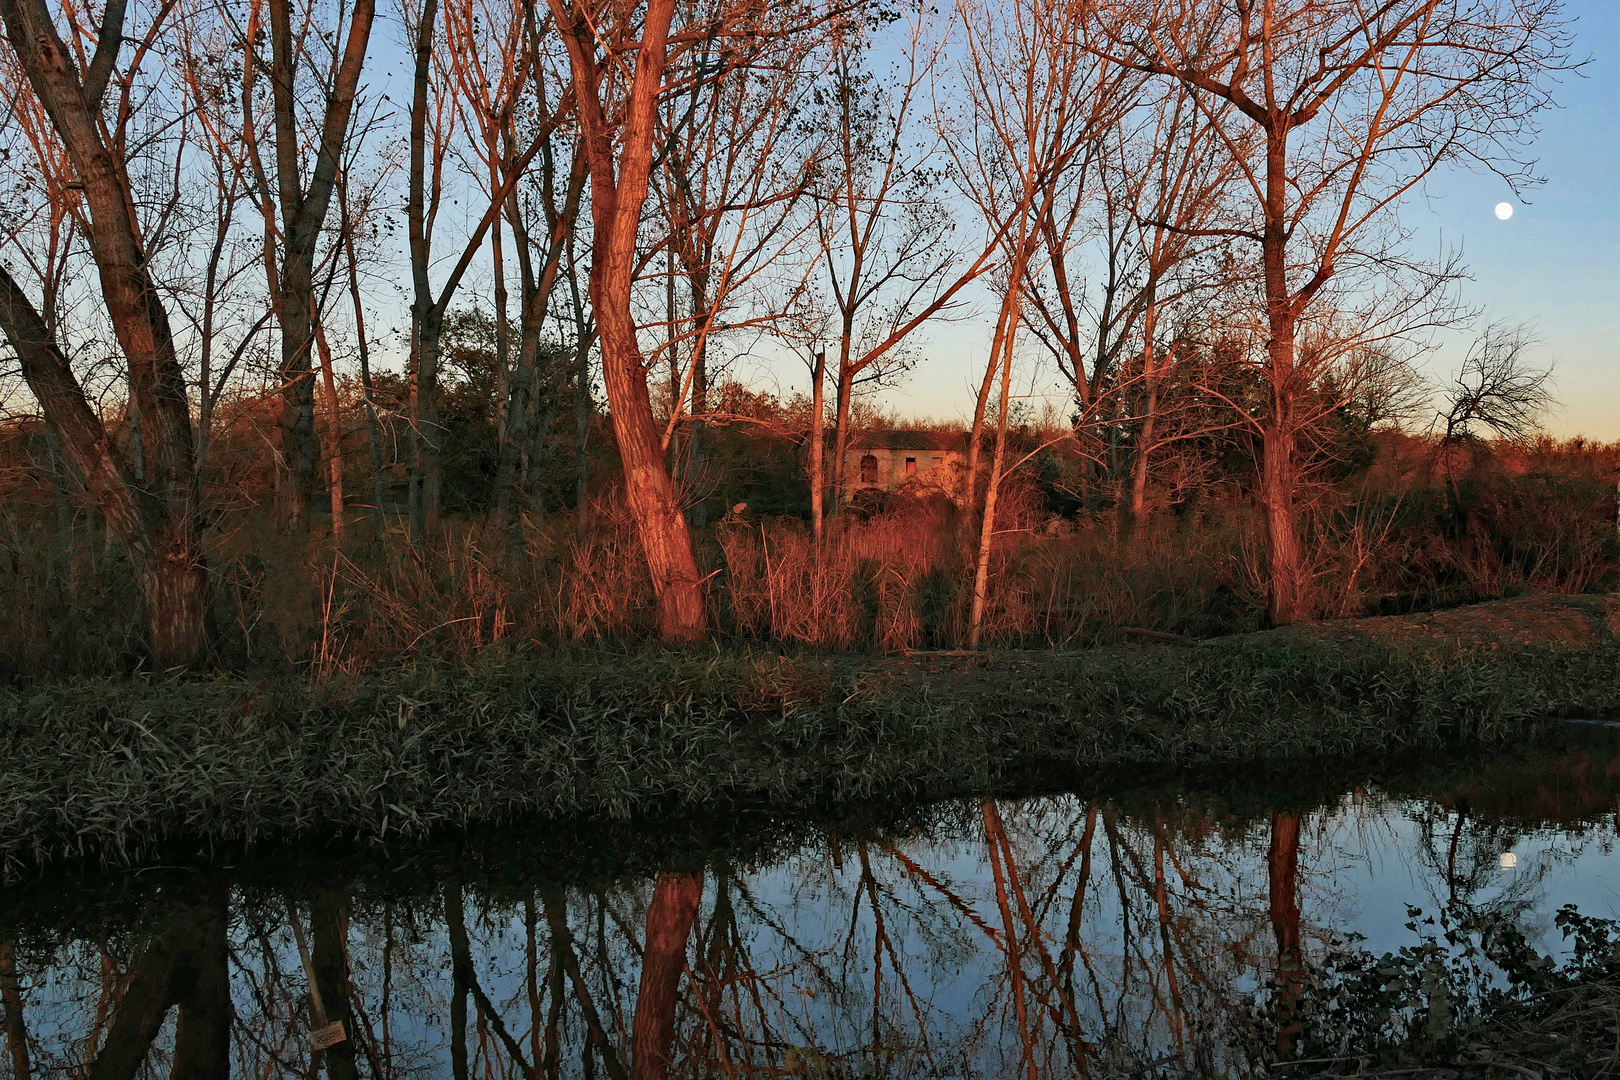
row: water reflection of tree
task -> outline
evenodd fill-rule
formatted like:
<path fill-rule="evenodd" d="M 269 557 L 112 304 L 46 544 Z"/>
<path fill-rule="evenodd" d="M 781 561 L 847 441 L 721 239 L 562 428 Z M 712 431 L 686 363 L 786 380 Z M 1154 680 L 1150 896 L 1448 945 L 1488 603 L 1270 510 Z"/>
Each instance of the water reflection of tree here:
<path fill-rule="evenodd" d="M 1476 923 L 1480 917 L 1490 915 L 1520 926 L 1540 899 L 1549 865 L 1541 860 L 1504 876 L 1499 857 L 1517 845 L 1527 831 L 1516 822 L 1475 817 L 1465 801 L 1451 811 L 1430 803 L 1409 808 L 1417 828 L 1416 856 L 1430 871 L 1430 895 L 1435 905 Z"/>
<path fill-rule="evenodd" d="M 1166 874 L 1178 859 L 1164 823 L 1124 825 L 1111 809 L 1072 803 L 1073 820 L 1036 822 L 1016 807 L 1013 827 L 989 801 L 980 807 L 980 850 L 994 887 L 929 866 L 927 845 L 901 841 L 829 843 L 813 894 L 837 940 L 807 940 L 783 901 L 762 898 L 738 868 L 716 866 L 705 902 L 700 874 L 662 874 L 652 885 L 572 890 L 550 883 L 517 900 L 477 900 L 452 882 L 436 898 L 380 903 L 322 888 L 298 903 L 276 894 L 240 897 L 228 915 L 223 895 L 131 934 L 145 943 L 113 982 L 107 1036 L 97 1041 L 98 1020 L 86 1038 L 99 1049 L 93 1076 L 129 1075 L 140 1062 L 223 1061 L 219 1031 L 233 1032 L 237 1074 L 403 1077 L 448 1072 L 452 1077 L 659 1076 L 673 1053 L 682 1073 L 751 1074 L 763 1070 L 929 1074 L 1001 1071 L 996 1055 L 1010 1045 L 1022 1072 L 1036 1077 L 1086 1070 L 1096 1055 L 1097 1016 L 1128 1017 L 1138 976 L 1153 975 L 1153 1009 L 1170 1012 L 1178 1044 L 1189 1021 L 1176 967 L 1181 927 Z M 1126 948 L 1110 976 L 1097 961 L 1086 913 L 1098 863 L 1107 860 L 1119 899 Z M 965 1017 L 931 1002 L 934 975 L 988 958 L 977 1014 Z M 318 1020 L 344 1024 L 346 1041 L 312 1055 L 308 1035 Z M 165 1012 L 174 1005 L 185 1019 L 170 1046 L 156 1038 Z M 234 1025 L 225 980 L 227 949 L 238 987 Z M 1098 834 L 1107 835 L 1107 856 L 1097 856 Z M 1077 984 L 1096 1010 L 1078 1005 Z"/>
<path fill-rule="evenodd" d="M 1070 896 L 1069 909 L 1060 930 L 1029 921 L 1028 936 L 1060 941 L 1059 980 L 1043 969 L 1029 973 L 1032 978 L 1050 978 L 1067 1007 L 1069 1060 L 1082 1069 L 1089 1055 L 1113 1071 L 1155 1061 L 1197 1068 L 1213 1060 L 1214 1045 L 1201 1037 L 1211 1029 L 1207 1009 L 1228 999 L 1230 976 L 1220 968 L 1228 958 L 1249 953 L 1243 942 L 1252 935 L 1253 914 L 1232 900 L 1242 892 L 1212 888 L 1188 871 L 1189 855 L 1208 834 L 1207 823 L 1194 817 L 1177 819 L 1156 806 L 1132 820 L 1123 819 L 1113 806 L 1073 809 L 1086 820 L 1077 849 L 1031 860 L 1025 874 L 1032 883 L 1044 880 L 1047 897 Z M 1098 851 L 1093 835 L 1100 823 L 1103 845 Z M 1093 866 L 1100 860 L 1105 870 L 1093 880 Z M 1025 831 L 1035 835 L 1050 831 L 1038 825 Z M 1073 973 L 1085 973 L 1078 987 Z"/>
<path fill-rule="evenodd" d="M 83 1045 L 82 1074 L 96 1080 L 135 1077 L 151 1058 L 162 1060 L 172 1077 L 200 1078 L 228 1075 L 233 1015 L 229 987 L 226 902 L 223 887 L 169 897 L 168 915 L 140 942 L 130 962 L 120 971 L 104 950 L 95 1017 L 90 1029 L 93 1041 Z M 11 1064 L 15 1076 L 29 1076 L 30 1061 L 13 1046 Z M 167 1047 L 154 1047 L 154 1041 L 173 1012 L 173 1035 Z M 9 1036 L 13 1007 L 17 1031 L 23 1030 L 20 996 L 7 1003 Z M 54 1073 L 54 1062 L 36 1062 L 40 1076 Z"/>
<path fill-rule="evenodd" d="M 1274 1051 L 1286 1056 L 1302 1044 L 1314 952 L 1331 938 L 1340 902 L 1331 877 L 1385 828 L 1440 898 L 1456 907 L 1522 921 L 1540 900 L 1546 867 L 1527 868 L 1503 890 L 1496 857 L 1524 833 L 1480 815 L 1401 804 L 1411 828 L 1398 832 L 1376 824 L 1388 808 L 1370 804 L 1221 816 L 1195 803 L 1114 804 L 1063 797 L 959 806 L 919 835 L 824 836 L 761 868 L 712 856 L 702 871 L 690 866 L 619 880 L 466 883 L 452 875 L 431 891 L 382 893 L 325 886 L 167 892 L 144 923 L 102 940 L 82 937 L 26 958 L 0 940 L 0 989 L 13 1075 L 188 1075 L 503 1078 L 806 1075 L 1098 1076 L 1140 1071 L 1211 1072 L 1231 1067 L 1222 1037 L 1240 1004 L 1259 993 L 1270 1009 Z M 29 1017 L 64 1036 L 29 1043 L 12 969 L 54 971 L 51 994 L 30 989 Z M 309 1037 L 317 1019 L 344 1024 L 346 1041 L 315 1055 Z"/>

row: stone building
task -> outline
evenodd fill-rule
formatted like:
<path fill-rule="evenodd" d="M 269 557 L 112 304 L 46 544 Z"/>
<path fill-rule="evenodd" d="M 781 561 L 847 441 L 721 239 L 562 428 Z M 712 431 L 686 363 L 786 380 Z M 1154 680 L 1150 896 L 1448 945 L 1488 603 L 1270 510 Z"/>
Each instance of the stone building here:
<path fill-rule="evenodd" d="M 966 465 L 967 434 L 959 431 L 922 430 L 872 430 L 855 435 L 845 451 L 845 500 L 853 499 L 858 492 L 875 490 L 892 493 L 903 489 L 919 496 L 939 492 L 958 499 Z"/>

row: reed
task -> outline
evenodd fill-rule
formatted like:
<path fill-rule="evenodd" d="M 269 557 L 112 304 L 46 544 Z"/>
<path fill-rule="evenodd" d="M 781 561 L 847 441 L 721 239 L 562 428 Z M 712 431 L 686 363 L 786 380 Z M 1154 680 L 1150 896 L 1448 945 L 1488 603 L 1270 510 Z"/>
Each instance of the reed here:
<path fill-rule="evenodd" d="M 378 537 L 371 516 L 352 521 L 342 544 L 319 537 L 303 551 L 287 550 L 264 514 L 244 501 L 220 512 L 210 546 L 218 667 L 239 672 L 285 667 L 318 680 L 433 660 L 460 663 L 537 643 L 560 647 L 624 645 L 656 637 L 652 588 L 629 517 L 610 487 L 585 512 L 526 519 L 514 534 L 455 518 L 434 538 L 411 538 L 394 522 Z M 1434 609 L 1537 589 L 1572 594 L 1620 588 L 1620 539 L 1613 526 L 1613 482 L 1594 453 L 1551 445 L 1519 462 L 1485 459 L 1450 492 L 1406 475 L 1432 465 L 1421 454 L 1404 465 L 1395 453 L 1357 489 L 1317 491 L 1306 519 L 1311 609 L 1328 618 Z M 1258 629 L 1264 608 L 1263 529 L 1253 506 L 1213 500 L 1135 519 L 1111 509 L 1080 509 L 1068 518 L 1050 514 L 1039 491 L 1021 479 L 1010 483 L 1001 504 L 982 639 L 996 648 L 1106 644 L 1143 631 L 1203 638 Z M 817 546 L 806 523 L 793 517 L 729 518 L 696 532 L 713 637 L 726 645 L 877 652 L 958 647 L 965 639 L 974 531 L 968 516 L 948 504 L 895 498 L 882 511 L 842 513 Z M 141 667 L 144 619 L 124 554 L 92 520 L 73 523 L 17 501 L 0 508 L 0 680 L 129 672 Z"/>

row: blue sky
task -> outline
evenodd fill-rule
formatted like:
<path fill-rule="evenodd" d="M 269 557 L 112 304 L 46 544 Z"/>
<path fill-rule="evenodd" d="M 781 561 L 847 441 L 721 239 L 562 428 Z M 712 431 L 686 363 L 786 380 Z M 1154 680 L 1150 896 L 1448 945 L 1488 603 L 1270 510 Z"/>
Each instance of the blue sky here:
<path fill-rule="evenodd" d="M 1438 176 L 1402 212 L 1419 252 L 1460 249 L 1473 277 L 1461 290 L 1464 303 L 1481 311 L 1481 321 L 1527 324 L 1538 343 L 1539 362 L 1552 364 L 1560 408 L 1545 420 L 1555 435 L 1620 441 L 1620 0 L 1570 0 L 1566 9 L 1574 18 L 1574 57 L 1591 60 L 1579 73 L 1565 73 L 1555 95 L 1559 108 L 1541 115 L 1541 135 L 1530 150 L 1546 183 L 1525 193 L 1524 203 L 1496 176 L 1454 169 Z M 902 385 L 884 394 L 885 402 L 903 413 L 953 418 L 969 410 L 988 344 L 989 326 L 978 336 L 976 321 L 925 331 L 929 360 Z M 1439 381 L 1456 368 L 1473 334 L 1447 333 L 1425 363 L 1426 371 Z M 1062 399 L 1050 372 L 1026 378 L 1026 388 L 1057 403 Z M 1515 213 L 1504 223 L 1492 211 L 1501 200 L 1514 203 Z"/>
<path fill-rule="evenodd" d="M 1420 254 L 1460 249 L 1473 277 L 1462 287 L 1462 302 L 1480 311 L 1480 321 L 1525 324 L 1539 343 L 1538 362 L 1552 364 L 1559 408 L 1544 420 L 1553 434 L 1620 442 L 1620 0 L 1567 0 L 1567 11 L 1574 19 L 1574 57 L 1591 61 L 1578 72 L 1564 73 L 1555 94 L 1559 107 L 1541 115 L 1541 134 L 1529 151 L 1546 183 L 1526 192 L 1524 203 L 1496 176 L 1457 169 L 1437 175 L 1403 210 L 1403 222 L 1414 231 L 1413 245 Z M 966 318 L 922 327 L 916 344 L 924 360 L 900 385 L 882 392 L 878 400 L 900 413 L 949 421 L 970 415 L 995 320 L 988 300 L 980 294 Z M 804 363 L 767 348 L 737 364 L 736 376 L 790 393 L 809 390 Z M 1473 329 L 1445 334 L 1423 365 L 1438 383 L 1457 368 L 1473 334 Z M 372 88 L 376 94 L 393 88 L 406 75 L 398 43 L 389 39 L 373 57 Z M 1046 370 L 1023 372 L 1021 392 L 1066 409 L 1068 399 L 1049 364 Z M 482 258 L 457 304 L 471 304 L 489 295 Z M 383 304 L 395 311 L 401 329 L 408 300 L 390 292 Z M 1499 222 L 1492 209 L 1500 201 L 1515 203 L 1511 220 Z M 377 358 L 380 363 L 400 362 L 399 349 L 383 347 Z"/>
<path fill-rule="evenodd" d="M 1485 318 L 1529 323 L 1553 365 L 1562 414 L 1548 417 L 1548 427 L 1562 435 L 1582 434 L 1607 441 L 1620 440 L 1620 4 L 1612 0 L 1574 0 L 1568 10 L 1577 17 L 1575 54 L 1592 60 L 1579 74 L 1566 74 L 1556 96 L 1561 107 L 1545 115 L 1535 152 L 1546 184 L 1526 194 L 1527 204 L 1518 203 L 1499 178 L 1455 172 L 1432 184 L 1429 205 L 1413 204 L 1407 216 L 1412 224 L 1460 246 L 1475 278 L 1465 289 L 1464 299 L 1484 309 Z M 1502 223 L 1492 213 L 1496 201 L 1514 202 L 1514 217 Z M 1455 346 L 1436 358 L 1441 369 L 1456 353 Z"/>

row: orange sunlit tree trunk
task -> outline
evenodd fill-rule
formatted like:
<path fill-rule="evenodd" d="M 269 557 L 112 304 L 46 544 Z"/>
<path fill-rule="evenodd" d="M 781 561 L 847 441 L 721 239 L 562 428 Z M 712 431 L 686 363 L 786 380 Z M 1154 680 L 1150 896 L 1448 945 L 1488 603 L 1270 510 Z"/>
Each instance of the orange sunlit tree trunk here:
<path fill-rule="evenodd" d="M 660 431 L 653 417 L 646 375 L 630 304 L 637 263 L 637 238 L 648 193 L 659 97 L 663 86 L 675 0 L 650 0 L 638 22 L 622 4 L 585 5 L 549 0 L 569 55 L 576 111 L 591 179 L 592 255 L 588 287 L 602 355 L 603 378 L 623 466 L 626 497 L 635 520 L 658 600 L 660 631 L 665 641 L 691 641 L 704 634 L 704 605 L 689 530 L 665 461 Z"/>
<path fill-rule="evenodd" d="M 960 69 L 973 124 L 952 149 L 966 195 L 976 204 L 1005 259 L 1000 311 L 970 433 L 964 497 L 972 505 L 979 467 L 979 443 L 995 374 L 999 369 L 1001 390 L 993 458 L 982 506 L 969 627 L 969 647 L 978 648 L 987 605 L 998 490 L 1004 477 L 1012 396 L 1012 367 L 1023 317 L 1024 286 L 1038 249 L 1038 222 L 1049 215 L 1076 161 L 1093 138 L 1108 96 L 1098 92 L 1097 75 L 1112 73 L 1077 45 L 1079 8 L 1053 0 L 1023 0 L 1007 5 L 961 0 L 958 5 L 965 47 Z"/>

